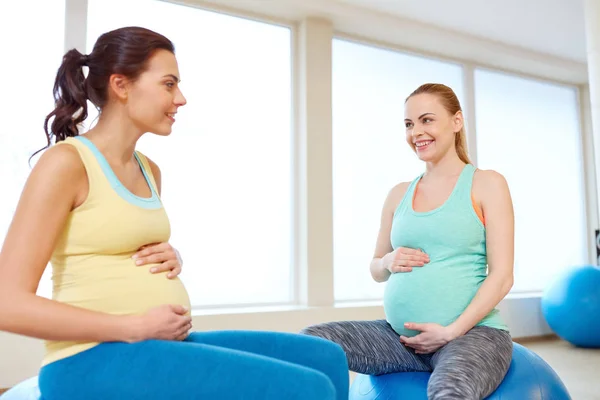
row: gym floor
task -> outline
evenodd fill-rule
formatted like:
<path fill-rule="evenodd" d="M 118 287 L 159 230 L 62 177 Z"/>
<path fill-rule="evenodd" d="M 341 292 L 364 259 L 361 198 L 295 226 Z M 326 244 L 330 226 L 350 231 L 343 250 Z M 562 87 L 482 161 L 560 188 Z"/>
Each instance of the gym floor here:
<path fill-rule="evenodd" d="M 573 400 L 600 400 L 600 349 L 584 349 L 576 348 L 568 343 L 558 339 L 548 339 L 538 341 L 526 342 L 522 344 L 536 353 L 548 363 L 557 373 L 567 387 Z"/>

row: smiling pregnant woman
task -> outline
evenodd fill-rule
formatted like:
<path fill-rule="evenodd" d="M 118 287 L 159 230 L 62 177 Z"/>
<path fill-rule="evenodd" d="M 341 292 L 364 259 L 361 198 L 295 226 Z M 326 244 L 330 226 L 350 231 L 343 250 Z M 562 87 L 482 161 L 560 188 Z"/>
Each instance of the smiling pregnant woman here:
<path fill-rule="evenodd" d="M 467 156 L 463 114 L 457 96 L 449 87 L 439 84 L 424 84 L 413 92 L 405 101 L 405 122 L 407 143 L 425 164 L 425 172 L 410 182 L 400 183 L 391 189 L 384 204 L 374 257 L 370 266 L 372 277 L 378 282 L 387 282 L 384 297 L 385 320 L 349 321 L 326 323 L 305 328 L 302 333 L 325 338 L 341 345 L 345 350 L 350 369 L 359 373 L 373 375 L 413 371 L 432 372 L 427 391 L 429 399 L 480 400 L 492 393 L 503 380 L 512 359 L 512 339 L 496 308 L 513 285 L 514 227 L 512 201 L 505 178 L 495 171 L 475 169 Z"/>

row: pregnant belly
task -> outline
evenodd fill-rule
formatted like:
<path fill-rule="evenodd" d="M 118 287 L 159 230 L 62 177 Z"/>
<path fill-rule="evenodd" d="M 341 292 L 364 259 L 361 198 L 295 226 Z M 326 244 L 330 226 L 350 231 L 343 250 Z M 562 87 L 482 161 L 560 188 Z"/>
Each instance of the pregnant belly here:
<path fill-rule="evenodd" d="M 458 318 L 469 304 L 476 292 L 479 285 L 470 277 L 461 277 L 449 268 L 437 268 L 430 264 L 425 268 L 406 273 L 398 273 L 391 275 L 387 283 L 384 295 L 384 308 L 387 320 L 397 333 L 406 336 L 414 336 L 420 332 L 403 328 L 406 322 L 425 323 L 437 323 L 445 327 Z"/>
<path fill-rule="evenodd" d="M 106 270 L 101 274 L 82 273 L 78 276 L 71 276 L 68 283 L 55 286 L 54 298 L 59 301 L 83 308 L 117 315 L 142 314 L 152 308 L 166 304 L 181 305 L 191 309 L 189 295 L 183 283 L 179 278 L 167 279 L 166 273 L 152 274 L 148 271 L 151 266 L 137 267 L 129 265 L 106 267 L 111 271 Z"/>

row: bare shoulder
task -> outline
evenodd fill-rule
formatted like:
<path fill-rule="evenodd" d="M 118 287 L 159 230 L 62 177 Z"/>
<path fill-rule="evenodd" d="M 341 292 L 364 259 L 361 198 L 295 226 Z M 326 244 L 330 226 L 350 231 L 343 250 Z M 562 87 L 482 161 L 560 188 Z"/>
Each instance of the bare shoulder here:
<path fill-rule="evenodd" d="M 40 157 L 34 168 L 33 173 L 40 175 L 48 175 L 52 180 L 61 179 L 67 183 L 72 182 L 74 178 L 82 178 L 86 176 L 86 172 L 85 167 L 77 150 L 74 146 L 68 145 L 54 145 L 47 149 Z"/>
<path fill-rule="evenodd" d="M 153 174 L 156 176 L 160 176 L 161 171 L 160 170 L 159 166 L 150 158 L 147 156 L 145 156 L 148 161 L 149 164 Z"/>
<path fill-rule="evenodd" d="M 73 146 L 64 144 L 66 145 L 54 145 L 44 151 L 32 171 L 26 185 L 35 187 L 40 186 L 55 186 L 60 187 L 64 194 L 73 198 L 73 207 L 79 205 L 87 195 L 87 173 L 85 167 L 77 149 Z"/>
<path fill-rule="evenodd" d="M 396 197 L 403 197 L 407 190 L 410 185 L 411 182 L 401 182 L 396 185 L 390 189 L 389 194 L 389 196 Z"/>
<path fill-rule="evenodd" d="M 484 207 L 487 204 L 497 204 L 498 201 L 503 202 L 512 202 L 508 183 L 505 177 L 500 173 L 494 170 L 483 170 L 477 169 L 473 178 L 473 191 L 474 195 L 481 203 Z"/>
<path fill-rule="evenodd" d="M 485 170 L 477 169 L 474 175 L 473 180 L 473 187 L 475 191 L 482 192 L 504 190 L 508 189 L 508 183 L 505 177 L 500 173 L 494 170 Z"/>
<path fill-rule="evenodd" d="M 151 159 L 146 155 L 144 155 L 146 158 L 151 169 L 151 170 L 158 189 L 159 195 L 161 191 L 161 171 L 158 165 Z"/>
<path fill-rule="evenodd" d="M 389 190 L 385 203 L 385 209 L 393 213 L 397 207 L 400 203 L 406 192 L 411 182 L 401 182 L 396 185 Z"/>
<path fill-rule="evenodd" d="M 0 287 L 0 291 L 20 289 L 35 293 L 39 280 L 49 260 L 57 239 L 71 210 L 76 207 L 83 191 L 86 174 L 85 168 L 76 148 L 67 144 L 53 145 L 43 152 L 26 181 L 6 236 L 4 246 L 0 252 L 0 284 L 10 281 L 8 286 Z M 32 251 L 31 243 L 35 244 L 35 251 Z"/>

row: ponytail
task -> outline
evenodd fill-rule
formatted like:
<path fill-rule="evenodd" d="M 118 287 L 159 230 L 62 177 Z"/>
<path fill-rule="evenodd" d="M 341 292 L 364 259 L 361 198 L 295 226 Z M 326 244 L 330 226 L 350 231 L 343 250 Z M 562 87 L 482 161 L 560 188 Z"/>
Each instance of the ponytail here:
<path fill-rule="evenodd" d="M 51 145 L 53 135 L 55 144 L 69 137 L 79 136 L 78 125 L 82 123 L 87 117 L 87 98 L 85 86 L 85 77 L 83 71 L 83 66 L 87 66 L 88 56 L 84 55 L 74 48 L 65 54 L 61 65 L 58 70 L 54 85 L 53 92 L 55 103 L 55 108 L 45 119 L 44 124 L 44 128 L 48 142 L 47 147 Z M 49 129 L 49 120 L 54 117 Z"/>
<path fill-rule="evenodd" d="M 111 74 L 121 74 L 133 81 L 146 69 L 148 60 L 159 48 L 175 53 L 174 44 L 164 36 L 148 29 L 139 27 L 124 27 L 102 34 L 98 39 L 90 55 L 85 55 L 74 49 L 67 52 L 64 56 L 56 76 L 53 91 L 55 106 L 54 110 L 45 118 L 44 129 L 48 145 L 31 156 L 51 146 L 54 138 L 54 144 L 62 141 L 69 137 L 79 136 L 79 125 L 83 123 L 88 115 L 87 101 L 89 100 L 100 112 L 108 101 L 108 87 Z M 84 75 L 83 66 L 89 67 L 87 79 Z"/>
<path fill-rule="evenodd" d="M 463 126 L 460 131 L 455 134 L 455 146 L 457 154 L 460 160 L 467 164 L 471 164 L 471 161 L 468 155 L 467 145 L 466 134 L 464 126 Z"/>

